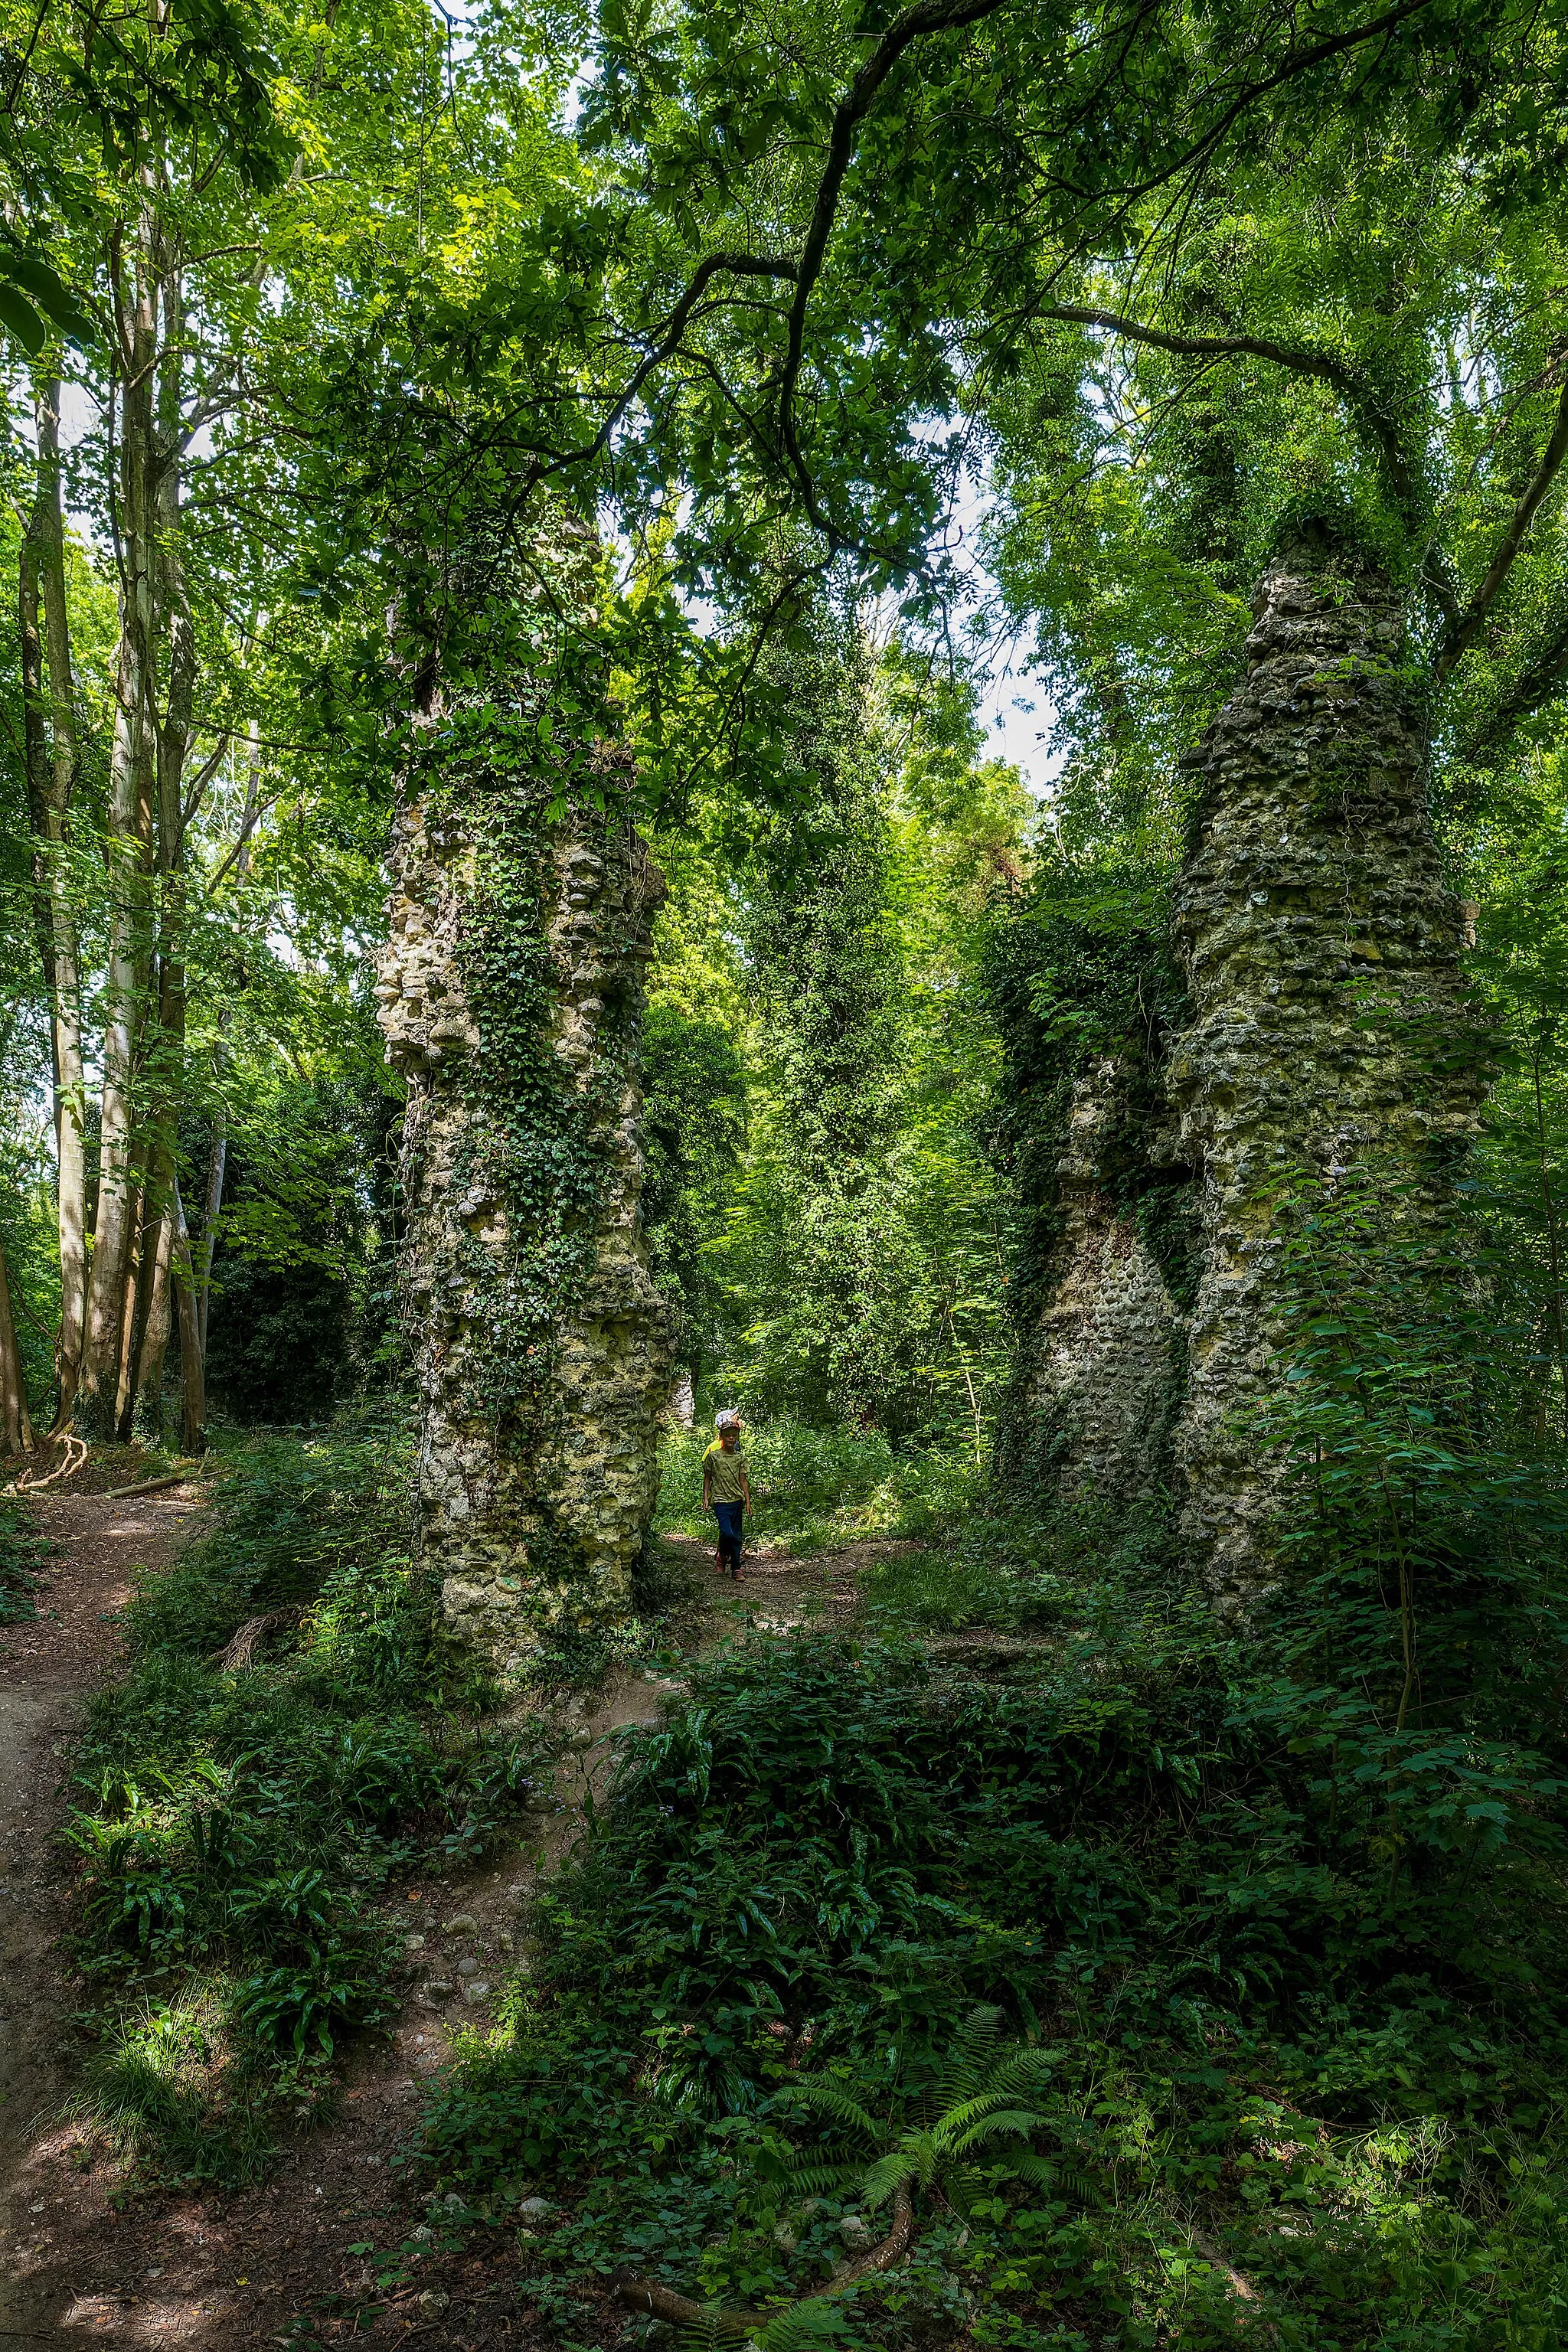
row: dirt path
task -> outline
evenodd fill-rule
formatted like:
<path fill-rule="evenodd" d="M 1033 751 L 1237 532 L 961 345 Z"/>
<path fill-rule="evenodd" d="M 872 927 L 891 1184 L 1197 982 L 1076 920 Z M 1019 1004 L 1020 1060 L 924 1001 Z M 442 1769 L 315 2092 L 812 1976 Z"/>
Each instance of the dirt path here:
<path fill-rule="evenodd" d="M 361 2248 L 395 2246 L 439 2220 L 390 2162 L 409 2141 L 423 2084 L 449 2064 L 454 2032 L 489 2022 L 491 1982 L 515 1963 L 537 1879 L 574 1842 L 587 1786 L 605 1781 L 616 1727 L 655 1720 L 672 1683 L 621 1674 L 577 1707 L 574 1746 L 559 1775 L 557 1810 L 489 1868 L 459 1880 L 427 1878 L 405 1891 L 411 1970 L 409 1999 L 387 2035 L 355 2051 L 333 2118 L 298 2144 L 267 2184 L 235 2197 L 126 2202 L 121 2169 L 88 2134 L 60 2118 L 70 2090 L 69 2015 L 76 1994 L 58 1951 L 67 1882 L 57 1843 L 63 1761 L 87 1694 L 114 1675 L 121 1654 L 116 1622 L 138 1569 L 165 1564 L 203 1507 L 196 1489 L 117 1501 L 86 1494 L 38 1500 L 37 1518 L 59 1549 L 39 1598 L 39 1622 L 0 1630 L 0 2347 L 79 2346 L 89 2339 L 240 2352 L 269 2343 L 329 2344 L 353 2331 L 371 2282 Z M 417 2338 L 446 2352 L 531 2352 L 545 2345 L 517 2309 L 510 2234 L 498 2231 L 430 2252 L 375 2331 L 383 2342 Z M 689 1654 L 747 1628 L 776 1633 L 852 1617 L 869 1545 L 802 1562 L 764 1555 L 739 1589 L 712 1576 L 706 1546 L 674 1543 L 693 1571 L 693 1600 L 680 1613 L 676 1637 Z M 297 2315 L 315 2311 L 314 2327 L 300 2335 Z"/>
<path fill-rule="evenodd" d="M 42 1496 L 33 1507 L 40 1531 L 58 1548 L 37 1593 L 37 1620 L 0 1630 L 0 2343 L 58 2343 L 62 2289 L 56 2274 L 58 2252 L 74 2240 L 82 2199 L 61 2160 L 60 2135 L 50 2124 L 69 2092 L 67 2042 L 72 1989 L 56 1949 L 62 1927 L 65 1874 L 55 1838 L 60 1813 L 62 1760 L 72 1741 L 85 1697 L 116 1672 L 121 1650 L 115 1614 L 129 1598 L 136 1570 L 169 1560 L 201 1507 L 193 1487 L 116 1501 L 94 1495 Z"/>

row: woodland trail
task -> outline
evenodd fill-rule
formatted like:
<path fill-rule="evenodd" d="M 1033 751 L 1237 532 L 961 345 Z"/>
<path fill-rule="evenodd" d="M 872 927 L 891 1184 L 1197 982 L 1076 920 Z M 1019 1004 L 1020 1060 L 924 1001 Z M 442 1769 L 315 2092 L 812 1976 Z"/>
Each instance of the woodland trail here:
<path fill-rule="evenodd" d="M 70 2161 L 74 2135 L 54 2121 L 69 2092 L 70 1979 L 57 1948 L 65 1923 L 66 1874 L 56 1841 L 61 1809 L 63 1765 L 87 1696 L 114 1674 L 121 1653 L 115 1616 L 130 1596 L 136 1571 L 169 1561 L 201 1507 L 194 1486 L 120 1500 L 91 1494 L 42 1495 L 31 1500 L 37 1527 L 57 1549 L 37 1591 L 37 1619 L 0 1630 L 0 1825 L 5 1869 L 0 1886 L 0 2344 L 71 2341 L 59 2328 L 77 2300 L 76 2284 L 114 2260 L 113 2240 L 122 2225 Z"/>
<path fill-rule="evenodd" d="M 236 2352 L 271 2343 L 346 2341 L 379 2305 L 377 2341 L 415 2339 L 457 2352 L 526 2352 L 552 2342 L 519 2304 L 511 2231 L 473 2231 L 459 2252 L 432 2248 L 412 2285 L 385 2301 L 356 2248 L 396 2246 L 429 2220 L 428 2199 L 388 2164 L 408 2140 L 422 2084 L 449 2064 L 454 2032 L 489 2021 L 489 1981 L 525 1950 L 532 1888 L 581 1829 L 584 1796 L 608 1778 L 616 1729 L 655 1720 L 672 1683 L 623 1672 L 567 1709 L 574 1737 L 558 1780 L 556 1811 L 480 1872 L 419 1880 L 401 1896 L 411 1947 L 409 1994 L 388 2032 L 354 2048 L 331 2118 L 298 2140 L 270 2179 L 241 2193 L 127 2198 L 122 2167 L 92 2134 L 64 2118 L 72 2084 L 71 2012 L 82 1998 L 61 1950 L 68 1884 L 58 1842 L 66 1759 L 86 1696 L 115 1674 L 121 1650 L 115 1621 L 140 1570 L 164 1565 L 201 1517 L 200 1492 L 192 1486 L 123 1501 L 84 1493 L 38 1499 L 38 1525 L 58 1548 L 38 1593 L 39 1620 L 0 1631 L 0 1823 L 10 1867 L 0 1882 L 0 2347 L 79 2346 L 89 2340 Z M 748 1623 L 763 1633 L 848 1620 L 857 1610 L 858 1570 L 885 1546 L 865 1545 L 802 1561 L 763 1555 L 739 1590 L 713 1576 L 708 1547 L 677 1538 L 668 1549 L 697 1573 L 674 1630 L 685 1654 L 710 1647 Z M 315 2328 L 299 2338 L 289 2324 L 309 2312 Z"/>

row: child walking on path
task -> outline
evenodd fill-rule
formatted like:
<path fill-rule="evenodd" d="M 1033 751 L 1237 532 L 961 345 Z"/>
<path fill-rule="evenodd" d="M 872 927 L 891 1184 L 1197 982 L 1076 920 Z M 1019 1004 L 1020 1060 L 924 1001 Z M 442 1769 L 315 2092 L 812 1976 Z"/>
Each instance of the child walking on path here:
<path fill-rule="evenodd" d="M 703 1507 L 713 1510 L 720 1530 L 716 1568 L 721 1576 L 727 1565 L 735 1580 L 742 1580 L 742 1555 L 744 1511 L 752 1507 L 746 1462 L 740 1446 L 742 1423 L 739 1412 L 723 1411 L 717 1417 L 718 1441 L 708 1447 L 703 1458 Z"/>

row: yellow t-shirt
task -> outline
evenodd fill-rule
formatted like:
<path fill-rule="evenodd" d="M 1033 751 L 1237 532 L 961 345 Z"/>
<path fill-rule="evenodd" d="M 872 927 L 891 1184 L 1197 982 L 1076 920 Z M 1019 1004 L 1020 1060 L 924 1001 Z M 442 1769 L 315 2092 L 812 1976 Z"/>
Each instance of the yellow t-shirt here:
<path fill-rule="evenodd" d="M 707 1478 L 710 1501 L 728 1503 L 743 1500 L 742 1479 L 746 1470 L 745 1457 L 739 1443 L 732 1451 L 726 1451 L 720 1441 L 715 1441 L 707 1450 L 703 1458 L 704 1474 Z"/>

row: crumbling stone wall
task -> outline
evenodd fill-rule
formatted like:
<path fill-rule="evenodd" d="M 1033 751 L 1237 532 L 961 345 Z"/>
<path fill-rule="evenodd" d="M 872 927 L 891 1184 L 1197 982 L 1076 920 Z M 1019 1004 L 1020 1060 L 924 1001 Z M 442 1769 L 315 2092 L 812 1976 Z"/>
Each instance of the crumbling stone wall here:
<path fill-rule="evenodd" d="M 1175 1518 L 1182 1553 L 1205 1575 L 1221 1610 L 1247 1606 L 1271 1581 L 1270 1533 L 1284 1465 L 1267 1444 L 1253 1410 L 1275 1393 L 1282 1221 L 1289 1193 L 1328 1196 L 1351 1166 L 1387 1180 L 1391 1212 L 1445 1247 L 1451 1178 L 1474 1130 L 1489 1076 L 1488 1049 L 1459 968 L 1466 911 L 1446 887 L 1427 809 L 1428 749 L 1421 686 L 1407 671 L 1400 599 L 1374 566 L 1321 534 L 1306 532 L 1270 566 L 1256 594 L 1247 677 L 1184 764 L 1196 790 L 1187 852 L 1173 890 L 1173 929 L 1183 983 L 1161 997 L 1175 1013 L 1141 1055 L 1104 1055 L 1079 1072 L 1054 1164 L 1055 1240 L 1019 1369 L 1025 1434 L 1009 1434 L 1001 1460 L 1044 1498 L 1092 1493 L 1112 1524 L 1129 1500 L 1163 1495 Z M 1180 1222 L 1177 1253 L 1149 1247 L 1151 1205 Z M 1152 939 L 1144 949 L 1157 986 L 1163 964 Z"/>
<path fill-rule="evenodd" d="M 405 1073 L 404 1299 L 421 1398 L 419 1502 L 426 1558 L 440 1573 L 442 1615 L 456 1639 L 519 1675 L 551 1637 L 625 1615 L 657 1493 L 657 1419 L 670 1376 L 665 1310 L 650 1277 L 638 1218 L 641 1176 L 637 1034 L 651 928 L 665 886 L 626 812 L 626 778 L 601 759 L 597 799 L 551 818 L 559 780 L 444 764 L 433 721 L 429 743 L 395 816 L 387 933 L 376 989 L 389 1058 Z"/>
<path fill-rule="evenodd" d="M 1247 678 L 1185 762 L 1199 788 L 1192 843 L 1174 893 L 1174 929 L 1187 979 L 1192 1018 L 1171 1049 L 1166 1083 L 1180 1120 L 1179 1155 L 1200 1171 L 1201 1276 L 1188 1326 L 1188 1386 L 1175 1443 L 1184 1548 L 1203 1566 L 1220 1606 L 1237 1608 L 1268 1581 L 1268 1525 L 1280 1473 L 1245 1419 L 1271 1378 L 1270 1299 L 1278 1281 L 1280 1186 L 1294 1180 L 1332 1186 L 1337 1172 L 1358 1161 L 1401 1176 L 1401 1213 L 1441 1223 L 1447 1179 L 1475 1128 L 1487 1075 L 1459 966 L 1463 912 L 1445 883 L 1427 808 L 1428 749 L 1420 688 L 1406 672 L 1399 598 L 1373 565 L 1319 537 L 1305 537 L 1272 564 L 1256 595 Z"/>
<path fill-rule="evenodd" d="M 1170 1490 L 1173 1419 L 1183 1387 L 1184 1318 L 1129 1204 L 1118 1202 L 1110 1188 L 1131 1074 L 1121 1056 L 1099 1055 L 1074 1084 L 1062 1146 L 1053 1164 L 1059 1233 L 1052 1254 L 1050 1284 L 1024 1360 L 1018 1402 L 1034 1479 L 1059 1498 L 1089 1500 L 1113 1522 L 1133 1507 L 1157 1507 Z"/>

